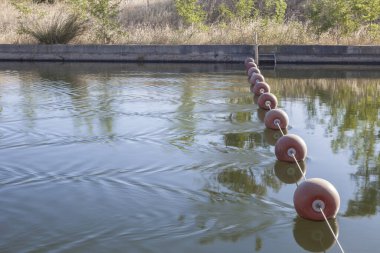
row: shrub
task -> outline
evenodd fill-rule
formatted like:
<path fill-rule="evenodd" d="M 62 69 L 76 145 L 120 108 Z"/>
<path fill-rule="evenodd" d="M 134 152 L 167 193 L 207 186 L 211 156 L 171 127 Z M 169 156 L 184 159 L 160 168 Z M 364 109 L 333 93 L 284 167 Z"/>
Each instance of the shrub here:
<path fill-rule="evenodd" d="M 82 17 L 91 21 L 96 35 L 96 40 L 107 44 L 112 43 L 118 35 L 125 35 L 118 18 L 120 11 L 120 4 L 121 0 L 66 0 L 74 9 L 76 11 L 80 13 Z"/>
<path fill-rule="evenodd" d="M 264 14 L 263 12 L 264 15 L 274 19 L 275 21 L 279 22 L 283 22 L 284 20 L 287 7 L 287 4 L 285 0 L 266 0 L 268 1 L 264 1 Z"/>
<path fill-rule="evenodd" d="M 206 13 L 203 8 L 202 4 L 198 3 L 198 1 L 196 0 L 175 0 L 175 6 L 179 15 L 183 18 L 185 24 L 190 25 L 195 25 L 202 26 L 204 23 L 206 19 Z"/>
<path fill-rule="evenodd" d="M 239 18 L 245 20 L 243 19 L 248 19 L 251 17 L 254 4 L 254 0 L 238 0 L 235 2 L 236 16 Z"/>
<path fill-rule="evenodd" d="M 34 0 L 31 2 L 39 4 L 42 3 L 54 4 L 55 2 L 55 0 Z"/>
<path fill-rule="evenodd" d="M 355 20 L 355 11 L 353 11 L 353 5 L 352 1 L 340 0 L 331 1 L 329 0 L 318 0 L 310 3 L 307 14 L 315 31 L 318 36 L 325 32 L 335 31 L 338 39 L 342 35 L 346 35 L 355 31 L 360 27 L 360 23 Z"/>
<path fill-rule="evenodd" d="M 25 22 L 21 24 L 20 33 L 28 35 L 32 37 L 42 44 L 66 44 L 78 36 L 82 34 L 85 30 L 85 23 L 80 18 L 78 14 L 72 13 L 68 15 L 59 14 L 55 15 L 51 19 L 47 20 L 44 19 L 32 22 L 31 24 Z"/>

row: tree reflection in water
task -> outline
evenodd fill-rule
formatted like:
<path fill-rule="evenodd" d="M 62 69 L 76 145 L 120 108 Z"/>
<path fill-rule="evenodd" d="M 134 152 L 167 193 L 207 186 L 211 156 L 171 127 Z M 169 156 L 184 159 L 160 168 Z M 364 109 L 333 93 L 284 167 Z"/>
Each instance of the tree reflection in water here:
<path fill-rule="evenodd" d="M 278 92 L 277 96 L 282 103 L 304 102 L 307 113 L 306 127 L 312 129 L 317 125 L 322 125 L 325 130 L 326 136 L 332 139 L 331 144 L 332 152 L 338 153 L 346 150 L 350 150 L 350 163 L 358 169 L 350 176 L 357 186 L 353 197 L 348 203 L 347 208 L 344 212 L 344 216 L 361 216 L 376 215 L 380 201 L 380 149 L 379 145 L 380 135 L 380 84 L 378 79 L 332 79 L 276 79 L 268 80 L 272 88 Z M 290 174 L 283 170 L 288 165 L 276 163 L 274 167 L 274 174 L 264 170 L 260 176 L 248 170 L 238 169 L 223 170 L 218 176 L 218 182 L 229 189 L 238 193 L 251 194 L 262 196 L 266 194 L 268 187 L 279 190 L 282 183 L 296 183 L 302 176 L 298 170 L 290 169 Z M 314 252 L 325 251 L 334 244 L 334 239 L 325 223 L 311 222 L 297 218 L 295 223 L 294 232 L 295 239 L 302 248 Z M 246 149 L 248 148 L 267 147 L 274 144 L 278 138 L 267 138 L 275 136 L 276 131 L 269 133 L 266 129 L 263 133 L 256 132 L 228 133 L 224 135 L 225 145 Z M 272 176 L 278 175 L 280 180 L 263 180 L 268 173 Z M 335 219 L 330 221 L 335 232 L 338 232 L 338 226 Z M 262 119 L 265 112 L 257 110 L 257 118 Z M 302 170 L 306 171 L 306 163 L 301 163 Z M 324 238 L 317 237 L 324 234 Z"/>
<path fill-rule="evenodd" d="M 350 162 L 358 168 L 352 175 L 352 179 L 356 184 L 356 191 L 345 212 L 345 216 L 363 216 L 376 214 L 380 201 L 380 156 L 379 151 L 380 129 L 380 86 L 379 79 L 301 79 L 267 78 L 280 103 L 304 103 L 308 117 L 304 125 L 311 129 L 317 124 L 322 125 L 327 136 L 332 138 L 331 147 L 335 153 L 345 150 L 351 150 Z M 286 170 L 281 170 L 281 166 L 277 164 L 272 167 L 255 169 L 236 162 L 236 166 L 231 166 L 216 172 L 215 180 L 218 187 L 226 187 L 226 191 L 214 191 L 205 187 L 211 202 L 199 208 L 202 215 L 197 216 L 199 229 L 205 228 L 210 217 L 220 223 L 215 226 L 215 235 L 206 236 L 199 242 L 205 245 L 216 238 L 234 241 L 243 236 L 255 234 L 255 250 L 260 250 L 263 243 L 258 233 L 275 222 L 271 212 L 274 207 L 265 203 L 254 203 L 235 205 L 223 205 L 223 202 L 250 199 L 252 194 L 259 198 L 265 196 L 269 190 L 279 191 L 283 183 L 292 183 L 299 178 L 298 171 L 284 165 Z M 49 104 L 36 104 L 31 93 L 28 85 L 37 85 L 33 80 L 37 80 L 42 89 L 35 96 L 42 96 L 44 90 L 50 88 L 52 99 L 56 93 L 65 94 L 71 98 L 70 111 L 76 121 L 75 131 L 79 131 L 81 127 L 88 127 L 87 134 L 97 130 L 91 130 L 98 120 L 102 123 L 99 135 L 108 140 L 112 140 L 118 112 L 118 102 L 114 98 L 126 99 L 117 87 L 112 74 L 100 69 L 78 72 L 75 67 L 58 69 L 56 65 L 49 68 L 41 68 L 32 71 L 20 93 L 25 101 L 23 109 L 25 116 L 33 123 L 35 109 Z M 180 133 L 176 132 L 174 142 L 179 147 L 187 147 L 194 144 L 194 138 L 197 133 L 197 123 L 194 117 L 197 102 L 194 98 L 198 95 L 190 85 L 179 85 L 181 93 L 180 97 L 175 97 L 178 105 L 176 109 L 177 117 L 175 128 L 180 129 Z M 234 128 L 222 133 L 224 144 L 241 149 L 271 148 L 281 135 L 278 131 L 266 129 L 261 131 Z M 303 248 L 310 250 L 323 250 L 318 243 L 315 247 L 312 241 L 304 247 L 302 236 L 307 236 L 306 230 L 316 224 L 326 227 L 324 223 L 308 223 L 297 219 L 294 228 L 294 236 Z M 248 124 L 255 119 L 262 120 L 267 111 L 260 109 L 256 111 L 252 105 L 252 111 L 239 111 L 231 114 L 230 119 L 233 123 Z M 246 105 L 254 102 L 254 96 L 243 95 L 231 99 L 229 103 Z M 102 83 L 97 90 L 90 84 L 94 82 L 91 75 L 95 72 L 102 72 L 101 79 L 96 81 Z M 56 86 L 44 86 L 43 80 L 51 80 Z M 223 229 L 238 223 L 239 228 L 224 231 Z M 246 95 L 248 87 L 238 91 Z M 132 84 L 134 80 L 132 75 L 131 80 L 122 80 Z M 323 241 L 323 245 L 329 245 L 329 241 Z M 62 71 L 62 76 L 54 76 Z M 183 79 L 187 84 L 191 81 Z M 256 213 L 251 212 L 253 206 Z M 118 68 L 115 75 L 120 73 Z M 323 232 L 325 236 L 330 232 Z"/>
<path fill-rule="evenodd" d="M 265 184 L 258 182 L 252 170 L 241 170 L 227 169 L 218 174 L 217 178 L 219 182 L 227 187 L 231 190 L 240 193 L 251 194 L 255 194 L 261 196 L 265 195 L 267 190 Z"/>

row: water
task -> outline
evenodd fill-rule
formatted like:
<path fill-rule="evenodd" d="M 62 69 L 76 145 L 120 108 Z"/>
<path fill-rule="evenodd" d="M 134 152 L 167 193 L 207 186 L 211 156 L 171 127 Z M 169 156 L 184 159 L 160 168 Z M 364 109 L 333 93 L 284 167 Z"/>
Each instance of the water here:
<path fill-rule="evenodd" d="M 274 154 L 274 144 L 280 133 L 266 129 L 262 121 L 264 114 L 255 103 L 255 99 L 250 93 L 242 65 L 157 65 L 79 63 L 75 64 L 41 63 L 0 63 L 0 252 L 322 252 L 340 252 L 325 223 L 305 221 L 297 217 L 292 200 L 298 175 L 295 169 L 276 161 Z M 269 69 L 262 71 L 282 107 L 288 114 L 291 122 L 288 132 L 302 136 L 308 147 L 307 160 L 302 165 L 308 178 L 321 177 L 334 184 L 341 196 L 341 205 L 337 219 L 330 221 L 346 252 L 374 252 L 379 248 L 380 160 L 380 76 L 378 67 L 324 68 L 320 66 L 298 67 L 279 67 L 274 70 Z"/>

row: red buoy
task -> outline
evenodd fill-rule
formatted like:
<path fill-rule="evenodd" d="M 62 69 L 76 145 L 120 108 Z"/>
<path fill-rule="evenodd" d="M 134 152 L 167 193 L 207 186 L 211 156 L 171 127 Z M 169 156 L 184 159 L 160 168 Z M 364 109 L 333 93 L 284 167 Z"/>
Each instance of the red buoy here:
<path fill-rule="evenodd" d="M 260 74 L 254 73 L 249 79 L 249 83 L 254 85 L 259 82 L 265 82 L 264 76 Z"/>
<path fill-rule="evenodd" d="M 284 111 L 280 109 L 274 109 L 269 111 L 268 111 L 265 116 L 264 121 L 266 127 L 271 129 L 278 130 L 280 129 L 278 128 L 285 129 L 288 127 L 289 120 L 288 116 L 285 111 Z"/>
<path fill-rule="evenodd" d="M 253 62 L 254 63 L 255 62 L 253 58 L 249 57 L 247 57 L 244 62 L 245 66 L 248 62 Z"/>
<path fill-rule="evenodd" d="M 247 62 L 249 63 L 245 64 L 245 68 L 247 72 L 250 68 L 254 67 L 257 68 L 257 65 L 253 62 Z"/>
<path fill-rule="evenodd" d="M 247 74 L 250 78 L 251 77 L 253 73 L 261 74 L 259 73 L 261 73 L 259 69 L 256 67 L 252 67 L 247 70 Z"/>
<path fill-rule="evenodd" d="M 259 96 L 263 93 L 270 92 L 270 87 L 267 83 L 263 82 L 259 82 L 255 84 L 251 84 L 250 91 L 251 89 L 251 92 L 258 96 Z"/>
<path fill-rule="evenodd" d="M 277 100 L 276 96 L 271 93 L 264 93 L 260 95 L 257 102 L 260 108 L 267 110 L 273 109 L 277 107 Z"/>
<path fill-rule="evenodd" d="M 335 187 L 331 183 L 326 180 L 319 178 L 313 178 L 304 181 L 299 185 L 295 191 L 293 199 L 294 205 L 298 215 L 306 219 L 319 221 L 324 220 L 324 218 L 320 209 L 322 209 L 327 219 L 335 218 L 340 206 L 340 198 L 338 193 Z"/>
<path fill-rule="evenodd" d="M 296 135 L 292 134 L 282 136 L 276 143 L 275 148 L 275 154 L 278 160 L 288 162 L 294 162 L 294 157 L 295 157 L 297 161 L 301 161 L 305 159 L 307 152 L 307 148 L 305 143 L 302 138 Z"/>

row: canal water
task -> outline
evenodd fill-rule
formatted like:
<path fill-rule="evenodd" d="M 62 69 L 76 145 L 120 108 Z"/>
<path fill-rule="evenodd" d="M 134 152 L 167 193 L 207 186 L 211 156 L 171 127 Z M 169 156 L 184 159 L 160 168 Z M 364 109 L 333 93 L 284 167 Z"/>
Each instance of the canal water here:
<path fill-rule="evenodd" d="M 307 221 L 298 217 L 293 206 L 293 194 L 302 177 L 294 165 L 277 162 L 274 153 L 274 146 L 281 133 L 265 128 L 263 121 L 265 111 L 258 108 L 255 97 L 250 93 L 243 65 L 134 64 L 67 63 L 0 63 L 0 252 L 147 252 L 340 252 L 325 223 Z M 366 66 L 331 67 L 313 66 L 279 66 L 262 71 L 283 109 L 288 113 L 290 121 L 288 132 L 304 138 L 308 148 L 307 160 L 301 164 L 308 178 L 320 177 L 331 182 L 340 194 L 341 205 L 337 218 L 330 222 L 346 252 L 372 253 L 379 249 L 380 219 L 380 68 Z"/>

